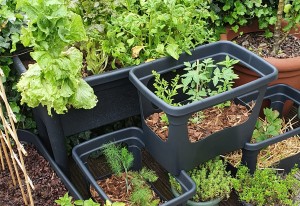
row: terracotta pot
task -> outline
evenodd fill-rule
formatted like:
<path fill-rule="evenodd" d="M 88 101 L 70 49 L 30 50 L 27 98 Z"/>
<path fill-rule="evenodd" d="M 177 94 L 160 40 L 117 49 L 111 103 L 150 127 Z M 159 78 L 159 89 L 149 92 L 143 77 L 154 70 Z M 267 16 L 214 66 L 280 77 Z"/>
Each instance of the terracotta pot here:
<path fill-rule="evenodd" d="M 267 58 L 264 58 L 265 60 L 273 65 L 277 68 L 278 72 L 278 79 L 271 82 L 269 85 L 280 84 L 280 83 L 289 85 L 299 90 L 300 90 L 300 55 L 299 57 L 295 57 L 284 59 L 279 59 L 271 57 Z M 225 34 L 221 34 L 220 39 L 223 40 L 232 40 L 239 36 L 240 32 L 243 32 L 243 34 L 254 32 L 260 32 L 264 30 L 259 29 L 257 21 L 254 21 L 251 25 L 245 26 L 240 27 L 239 31 L 236 33 L 229 28 L 227 28 Z M 235 81 L 235 86 L 241 85 L 257 79 L 258 76 L 259 75 L 242 66 L 240 65 L 235 67 L 236 74 L 238 74 L 240 78 Z M 292 106 L 294 102 L 289 101 L 284 105 L 283 116 L 284 116 L 288 113 Z M 300 34 L 294 31 L 296 30 L 291 30 L 290 34 L 292 34 L 298 38 L 300 38 Z M 282 26 L 286 26 L 286 22 L 282 22 Z M 263 106 L 267 106 L 266 102 Z M 300 25 L 299 28 L 300 30 Z"/>

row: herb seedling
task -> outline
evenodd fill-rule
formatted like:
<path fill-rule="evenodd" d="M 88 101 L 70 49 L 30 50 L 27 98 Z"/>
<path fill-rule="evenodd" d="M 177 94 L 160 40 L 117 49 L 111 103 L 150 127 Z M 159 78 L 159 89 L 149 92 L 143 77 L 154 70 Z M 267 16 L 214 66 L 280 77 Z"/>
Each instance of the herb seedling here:
<path fill-rule="evenodd" d="M 112 144 L 108 144 L 104 146 L 103 153 L 107 160 L 109 165 L 114 173 L 119 174 L 124 170 L 125 174 L 126 182 L 126 192 L 128 193 L 129 189 L 132 189 L 132 193 L 130 199 L 133 205 L 148 206 L 155 206 L 159 204 L 159 199 L 153 198 L 153 194 L 151 189 L 149 185 L 148 185 L 146 181 L 151 182 L 155 182 L 158 178 L 153 171 L 145 168 L 143 168 L 138 172 L 129 171 L 130 167 L 132 166 L 134 158 L 132 154 L 124 147 L 118 145 Z"/>
<path fill-rule="evenodd" d="M 174 106 L 180 106 L 180 103 L 174 103 L 174 95 L 175 97 L 178 93 L 178 89 L 182 87 L 178 83 L 181 77 L 177 74 L 171 81 L 171 84 L 169 84 L 169 82 L 162 78 L 160 74 L 153 70 L 152 73 L 154 75 L 155 81 L 153 85 L 156 90 L 155 93 L 157 96 L 167 103 Z M 166 114 L 163 114 L 161 117 L 161 121 L 167 124 L 168 124 L 168 119 Z"/>
<path fill-rule="evenodd" d="M 295 206 L 299 205 L 299 201 L 293 201 L 293 198 L 299 193 L 300 183 L 298 179 L 294 176 L 299 172 L 298 168 L 291 169 L 293 170 L 283 178 L 282 175 L 277 174 L 275 170 L 270 168 L 259 170 L 257 169 L 253 175 L 249 174 L 249 169 L 245 166 L 239 166 L 236 176 L 236 179 L 233 180 L 233 184 L 234 188 L 238 193 L 241 200 L 245 201 L 254 205 L 260 206 L 269 205 L 284 205 Z"/>
<path fill-rule="evenodd" d="M 93 201 L 91 198 L 87 200 L 78 200 L 72 201 L 72 198 L 67 192 L 64 196 L 59 198 L 60 199 L 55 200 L 55 204 L 56 203 L 61 206 L 100 206 L 100 204 Z M 108 200 L 106 200 L 106 203 L 102 206 L 125 206 L 125 203 L 120 202 L 116 202 L 112 203 Z"/>
<path fill-rule="evenodd" d="M 205 59 L 201 62 L 198 60 L 192 64 L 188 62 L 184 63 L 186 67 L 185 70 L 188 72 L 182 76 L 182 81 L 183 91 L 187 93 L 190 97 L 189 100 L 194 101 L 200 100 L 206 97 L 215 95 L 232 89 L 233 84 L 233 80 L 238 78 L 238 75 L 235 74 L 233 70 L 233 65 L 237 64 L 239 60 L 231 59 L 228 55 L 224 60 L 215 64 L 213 59 L 209 58 Z M 213 84 L 213 87 L 210 85 Z"/>
<path fill-rule="evenodd" d="M 264 108 L 263 113 L 264 111 L 265 119 L 258 119 L 256 123 L 252 138 L 257 142 L 263 141 L 274 136 L 279 135 L 282 128 L 282 124 L 283 122 L 281 118 L 279 118 L 279 113 L 277 110 L 273 110 L 270 108 Z"/>
<path fill-rule="evenodd" d="M 153 85 L 156 90 L 155 93 L 157 96 L 167 103 L 174 106 L 179 106 L 179 104 L 178 103 L 174 103 L 174 96 L 178 94 L 178 89 L 182 87 L 178 84 L 180 77 L 178 74 L 171 80 L 171 84 L 169 84 L 169 82 L 162 78 L 160 74 L 153 70 L 152 73 L 154 75 L 155 79 L 155 81 Z"/>
<path fill-rule="evenodd" d="M 219 158 L 215 158 L 202 164 L 188 172 L 189 176 L 193 179 L 195 183 L 197 188 L 196 193 L 192 198 L 193 201 L 200 202 L 209 201 L 214 199 L 219 198 L 229 197 L 232 187 L 232 183 L 233 179 L 230 174 L 230 172 L 226 171 L 226 164 Z M 181 187 L 179 183 L 175 179 L 175 178 L 170 175 L 170 180 L 171 186 L 179 192 L 181 192 Z"/>
<path fill-rule="evenodd" d="M 132 166 L 134 158 L 133 156 L 125 147 L 121 148 L 117 146 L 114 144 L 110 144 L 106 146 L 103 152 L 111 168 L 114 173 L 119 174 L 124 170 L 125 174 L 126 188 L 128 194 L 129 185 L 128 182 L 128 171 L 131 166 Z"/>

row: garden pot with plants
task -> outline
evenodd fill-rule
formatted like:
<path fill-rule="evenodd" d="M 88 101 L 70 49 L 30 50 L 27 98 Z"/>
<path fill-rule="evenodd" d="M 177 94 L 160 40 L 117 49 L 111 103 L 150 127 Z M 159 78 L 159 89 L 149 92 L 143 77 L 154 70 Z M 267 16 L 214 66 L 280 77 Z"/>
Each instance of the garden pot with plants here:
<path fill-rule="evenodd" d="M 146 168 L 142 168 L 142 160 L 141 151 L 144 147 L 143 139 L 145 138 L 142 129 L 131 127 L 100 136 L 98 137 L 75 146 L 72 152 L 75 161 L 83 173 L 91 187 L 86 188 L 90 191 L 95 200 L 103 201 L 107 200 L 123 202 L 127 204 L 142 205 L 158 205 L 159 203 L 162 205 L 184 205 L 188 199 L 192 197 L 195 193 L 196 188 L 194 183 L 187 174 L 183 171 L 175 178 L 179 182 L 183 189 L 183 194 L 170 200 L 166 200 L 162 197 L 159 197 L 160 192 L 158 188 L 152 187 L 156 193 L 156 195 L 152 192 L 151 187 L 139 178 L 143 177 L 150 182 L 157 181 L 154 172 Z M 88 166 L 88 159 L 97 151 L 99 155 L 104 154 L 105 158 L 112 170 L 100 174 L 93 170 Z M 118 179 L 119 181 L 114 184 L 112 179 Z"/>
<path fill-rule="evenodd" d="M 246 143 L 242 150 L 242 158 L 241 163 L 248 166 L 252 174 L 257 168 L 275 167 L 282 170 L 287 173 L 296 165 L 300 165 L 300 158 L 299 141 L 298 136 L 300 132 L 299 123 L 299 118 L 296 111 L 295 116 L 290 119 L 285 118 L 284 122 L 281 118 L 284 105 L 287 100 L 293 102 L 294 106 L 298 108 L 300 105 L 300 91 L 285 84 L 278 84 L 268 87 L 264 99 L 268 101 L 270 106 L 264 109 L 265 117 L 264 119 L 258 119 L 251 141 Z M 259 93 L 253 92 L 240 97 L 241 101 L 248 103 Z"/>
<path fill-rule="evenodd" d="M 142 117 L 142 124 L 145 137 L 145 144 L 146 148 L 156 160 L 172 174 L 176 174 L 183 169 L 189 170 L 206 161 L 218 155 L 243 147 L 245 143 L 250 140 L 255 124 L 265 90 L 269 82 L 276 79 L 277 73 L 276 69 L 259 57 L 244 48 L 229 42 L 222 41 L 197 47 L 192 51 L 192 55 L 182 54 L 177 62 L 170 58 L 164 58 L 158 61 L 141 65 L 130 71 L 130 79 L 139 91 Z M 258 90 L 260 94 L 249 116 L 249 110 L 245 107 L 241 105 L 232 110 L 243 112 L 232 122 L 235 123 L 227 128 L 219 128 L 207 134 L 194 128 L 189 129 L 190 122 L 196 122 L 195 127 L 197 127 L 198 123 L 207 108 L 217 108 L 213 106 L 219 105 L 216 110 L 219 111 L 222 106 L 225 108 L 232 108 L 224 105 L 239 105 L 237 102 L 233 104 L 227 101 L 234 100 L 241 95 Z M 260 78 L 242 86 L 230 89 L 236 76 L 232 71 L 232 65 L 238 61 L 241 64 L 260 74 Z M 197 90 L 197 84 L 191 81 L 194 77 L 194 80 L 204 79 L 207 82 L 212 81 L 204 87 L 201 91 Z M 220 122 L 215 119 L 221 112 L 217 114 L 209 113 L 205 116 L 214 118 L 210 121 L 202 120 L 209 125 L 215 125 L 211 121 Z M 159 127 L 148 124 L 150 123 L 161 122 L 166 122 L 166 118 L 169 123 Z M 196 90 L 184 93 L 185 86 L 196 87 Z M 204 133 L 199 139 L 195 138 L 190 133 L 191 129 L 197 137 Z M 212 69 L 204 73 L 209 76 L 204 76 L 202 70 L 208 68 Z M 170 78 L 171 83 L 164 79 L 160 80 L 160 75 L 164 78 Z M 156 128 L 162 128 L 164 132 L 155 132 Z M 182 74 L 182 80 L 183 86 L 178 85 Z M 213 84 L 220 89 L 218 93 L 213 86 Z M 234 78 L 222 80 L 222 76 L 228 78 Z M 229 90 L 224 92 L 224 87 Z M 220 83 L 226 82 L 226 86 Z M 207 93 L 203 95 L 205 88 Z M 187 70 L 192 72 L 187 74 Z M 191 100 L 199 98 L 193 102 Z M 161 115 L 163 111 L 166 115 Z M 187 84 L 190 81 L 192 85 Z M 216 64 L 212 64 L 215 60 Z"/>
<path fill-rule="evenodd" d="M 300 75 L 300 53 L 297 46 L 300 42 L 299 37 L 299 24 L 300 22 L 299 1 L 293 1 L 286 3 L 282 0 L 278 2 L 278 6 L 276 9 L 276 5 L 267 5 L 254 6 L 246 10 L 248 17 L 243 17 L 239 16 L 236 20 L 231 19 L 236 17 L 235 11 L 238 10 L 241 5 L 246 6 L 241 2 L 227 6 L 225 13 L 230 21 L 226 21 L 231 25 L 226 28 L 226 33 L 221 35 L 221 40 L 227 40 L 234 41 L 261 56 L 267 61 L 273 65 L 278 69 L 278 79 L 270 83 L 270 85 L 282 83 L 290 85 L 296 89 L 300 89 L 300 84 L 298 80 Z M 236 72 L 241 78 L 235 82 L 237 86 L 256 79 L 257 75 L 244 67 L 236 67 Z M 282 115 L 286 115 L 292 107 L 292 103 L 288 103 Z M 243 22 L 242 26 L 238 25 Z"/>
<path fill-rule="evenodd" d="M 189 176 L 193 179 L 196 184 L 196 195 L 191 198 L 187 203 L 187 205 L 192 206 L 218 206 L 222 199 L 228 198 L 232 190 L 232 186 L 233 179 L 231 176 L 230 172 L 226 171 L 226 163 L 219 158 L 215 158 L 200 165 L 192 170 L 187 172 Z M 179 196 L 181 190 L 178 184 L 170 174 L 171 189 L 174 195 Z"/>
<path fill-rule="evenodd" d="M 196 45 L 216 40 L 215 34 L 209 24 L 215 17 L 213 13 L 206 15 L 210 1 L 204 1 L 200 4 L 180 3 L 179 8 L 175 5 L 169 5 L 165 1 L 159 0 L 154 4 L 150 2 L 126 2 L 122 3 L 110 1 L 106 2 L 67 1 L 55 2 L 40 1 L 32 3 L 31 1 L 17 0 L 17 7 L 27 14 L 29 19 L 27 26 L 23 28 L 21 42 L 27 47 L 32 47 L 31 57 L 37 62 L 26 71 L 17 56 L 15 60 L 15 67 L 23 74 L 18 84 L 18 88 L 22 95 L 22 102 L 31 107 L 38 107 L 34 112 L 36 117 L 39 133 L 47 147 L 53 154 L 55 160 L 65 171 L 67 166 L 66 149 L 64 145 L 64 137 L 136 115 L 140 113 L 137 92 L 135 88 L 128 79 L 128 73 L 132 66 L 168 55 L 177 58 L 181 52 L 188 51 Z M 119 70 L 91 76 L 82 79 L 87 73 L 104 72 L 104 68 L 114 69 L 123 67 Z M 174 13 L 185 16 L 185 18 L 165 18 L 166 14 L 172 17 Z M 87 70 L 82 71 L 83 64 Z M 201 12 L 193 12 L 201 8 Z"/>
<path fill-rule="evenodd" d="M 240 166 L 237 172 L 236 177 L 233 181 L 233 187 L 236 191 L 238 195 L 240 200 L 242 201 L 242 205 L 247 206 L 281 205 L 294 206 L 299 205 L 299 200 L 295 199 L 299 192 L 300 182 L 295 176 L 300 169 L 293 169 L 289 174 L 285 175 L 280 174 L 275 170 L 268 168 L 260 170 L 256 170 L 254 174 L 250 174 L 249 169 L 245 166 Z"/>
<path fill-rule="evenodd" d="M 26 150 L 28 155 L 24 159 L 24 164 L 28 174 L 32 181 L 35 188 L 36 189 L 31 192 L 35 205 L 54 205 L 55 199 L 67 192 L 71 195 L 76 199 L 82 199 L 81 195 L 76 188 L 58 166 L 48 152 L 39 139 L 39 137 L 28 131 L 24 130 L 17 130 L 18 139 L 23 145 Z M 7 173 L 3 171 L 1 173 L 1 197 L 0 201 L 1 205 L 24 205 L 20 189 L 12 184 L 10 174 L 7 170 Z"/>

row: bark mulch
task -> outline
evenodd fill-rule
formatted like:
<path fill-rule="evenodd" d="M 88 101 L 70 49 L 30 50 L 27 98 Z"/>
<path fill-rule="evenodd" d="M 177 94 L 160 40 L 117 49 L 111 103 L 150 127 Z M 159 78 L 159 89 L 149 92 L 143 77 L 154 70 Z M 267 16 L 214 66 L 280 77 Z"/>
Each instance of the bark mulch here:
<path fill-rule="evenodd" d="M 33 199 L 36 206 L 49 206 L 56 205 L 55 200 L 64 195 L 67 191 L 67 190 L 56 174 L 51 167 L 49 162 L 42 157 L 33 146 L 25 144 L 24 147 L 28 154 L 24 159 L 25 166 L 28 174 L 32 181 L 35 188 L 32 192 Z M 22 198 L 21 191 L 18 185 L 14 186 L 7 165 L 5 170 L 0 170 L 0 206 L 21 206 L 25 205 Z M 26 186 L 25 189 L 26 192 Z"/>
<path fill-rule="evenodd" d="M 231 103 L 229 107 L 226 107 L 222 109 L 214 107 L 208 108 L 202 111 L 199 115 L 204 117 L 197 122 L 189 121 L 188 124 L 188 132 L 189 138 L 191 142 L 195 142 L 201 140 L 210 135 L 226 128 L 233 127 L 240 124 L 244 123 L 248 119 L 250 114 L 248 109 L 242 105 L 238 105 Z M 168 127 L 166 123 L 162 121 L 160 117 L 165 113 L 161 112 L 159 113 L 155 113 L 149 116 L 146 120 L 147 125 L 163 140 L 166 141 L 168 137 Z M 192 116 L 192 119 L 196 117 L 197 113 Z"/>

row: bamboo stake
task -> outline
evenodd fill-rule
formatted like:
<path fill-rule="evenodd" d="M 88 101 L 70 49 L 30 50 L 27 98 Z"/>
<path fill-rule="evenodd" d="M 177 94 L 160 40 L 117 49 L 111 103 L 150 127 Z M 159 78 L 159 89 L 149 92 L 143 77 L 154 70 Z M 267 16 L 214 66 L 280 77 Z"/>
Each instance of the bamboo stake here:
<path fill-rule="evenodd" d="M 2 153 L 2 149 L 1 148 L 3 147 L 0 147 L 0 156 L 1 162 L 2 170 L 6 170 L 5 169 L 4 161 Z M 0 138 L 1 138 L 1 137 L 0 136 Z"/>
<path fill-rule="evenodd" d="M 16 178 L 13 171 L 12 164 L 9 157 L 6 146 L 5 145 L 3 133 L 1 131 L 1 137 L 0 139 L 1 143 L 4 153 L 9 169 L 11 177 L 12 177 L 13 185 L 16 186 Z"/>
<path fill-rule="evenodd" d="M 0 102 L 0 117 L 2 121 L 2 126 L 3 124 L 5 135 L 1 130 L 1 143 L 4 150 L 6 150 L 6 148 L 3 142 L 3 139 L 10 152 L 11 156 L 11 157 L 16 174 L 19 185 L 25 205 L 28 205 L 28 202 L 24 192 L 22 182 L 19 175 L 18 168 L 17 166 L 19 166 L 24 174 L 25 181 L 27 189 L 28 196 L 30 201 L 30 205 L 33 206 L 34 204 L 31 192 L 31 188 L 34 189 L 32 182 L 27 174 L 23 158 L 23 154 L 27 156 L 27 154 L 24 148 L 20 143 L 18 139 L 16 129 L 14 123 L 16 122 L 16 118 L 11 109 L 7 100 L 4 87 L 2 82 L 0 78 L 0 96 L 5 105 L 6 111 L 8 115 L 9 122 L 7 122 L 2 109 L 2 105 Z M 14 153 L 10 140 L 10 137 L 12 137 L 14 141 L 16 146 L 17 146 L 18 156 Z M 3 72 L 0 68 L 0 76 L 4 76 Z M 10 162 L 9 158 L 7 156 L 7 162 Z M 13 172 L 12 175 L 13 177 Z"/>
<path fill-rule="evenodd" d="M 24 201 L 25 205 L 28 205 L 27 198 L 26 198 L 24 190 L 22 186 L 22 182 L 20 176 L 18 172 L 18 168 L 16 164 L 16 162 L 12 154 L 13 150 L 11 144 L 10 139 L 6 140 L 8 139 L 5 139 L 9 137 L 7 130 L 6 126 L 5 128 L 4 126 L 5 136 L 1 130 L 1 135 L 5 138 L 3 138 L 8 148 L 11 155 L 10 156 L 13 163 L 14 170 L 17 177 L 17 180 L 21 190 L 22 197 Z M 1 108 L 0 110 L 0 114 L 2 121 L 3 122 L 4 122 L 2 118 L 3 116 Z"/>

